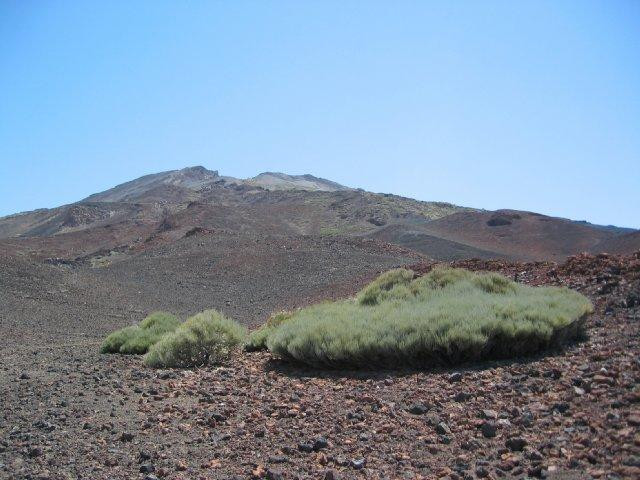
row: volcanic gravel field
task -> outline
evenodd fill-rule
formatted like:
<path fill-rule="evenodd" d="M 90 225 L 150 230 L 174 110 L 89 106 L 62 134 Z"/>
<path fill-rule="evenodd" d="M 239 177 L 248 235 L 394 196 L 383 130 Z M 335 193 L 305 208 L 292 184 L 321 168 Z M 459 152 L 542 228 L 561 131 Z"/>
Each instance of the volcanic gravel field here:
<path fill-rule="evenodd" d="M 382 270 L 405 264 L 422 274 L 434 265 L 409 251 L 371 241 L 299 237 L 261 237 L 221 235 L 188 238 L 96 269 L 85 265 L 45 264 L 0 249 L 0 382 L 2 387 L 0 426 L 0 478 L 35 479 L 242 479 L 435 478 L 640 478 L 640 252 L 632 256 L 572 256 L 565 264 L 469 260 L 454 263 L 475 270 L 496 270 L 527 284 L 567 285 L 591 297 L 597 312 L 588 319 L 588 340 L 539 357 L 435 371 L 323 371 L 299 367 L 272 359 L 268 353 L 238 353 L 227 365 L 193 370 L 153 370 L 143 366 L 140 357 L 98 354 L 99 343 L 109 331 L 139 320 L 154 309 L 164 309 L 184 316 L 212 306 L 250 326 L 264 320 L 271 311 L 351 295 Z"/>

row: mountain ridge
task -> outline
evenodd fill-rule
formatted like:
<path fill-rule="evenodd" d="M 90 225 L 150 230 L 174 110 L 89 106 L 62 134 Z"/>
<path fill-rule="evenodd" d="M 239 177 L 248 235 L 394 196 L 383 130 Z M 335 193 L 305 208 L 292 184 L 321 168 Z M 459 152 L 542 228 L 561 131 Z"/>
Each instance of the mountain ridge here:
<path fill-rule="evenodd" d="M 267 171 L 247 179 L 236 179 L 200 165 L 146 175 L 91 195 L 77 202 L 50 209 L 40 209 L 0 218 L 0 239 L 11 240 L 14 248 L 42 257 L 53 254 L 72 259 L 114 249 L 131 253 L 176 241 L 192 231 L 224 231 L 262 235 L 294 235 L 361 237 L 391 244 L 441 260 L 452 260 L 473 257 L 524 260 L 557 260 L 582 251 L 624 253 L 640 248 L 640 238 L 634 230 L 608 226 L 602 226 L 529 212 L 506 209 L 491 211 L 459 206 L 444 202 L 426 202 L 391 194 L 375 193 L 348 187 L 310 174 L 294 175 Z"/>

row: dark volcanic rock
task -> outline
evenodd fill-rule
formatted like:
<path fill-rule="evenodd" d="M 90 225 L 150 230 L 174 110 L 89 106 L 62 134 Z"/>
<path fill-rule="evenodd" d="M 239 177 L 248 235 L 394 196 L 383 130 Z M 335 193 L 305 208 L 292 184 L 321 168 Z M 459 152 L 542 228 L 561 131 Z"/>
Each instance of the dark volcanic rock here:
<path fill-rule="evenodd" d="M 482 435 L 487 438 L 491 438 L 496 436 L 497 430 L 497 425 L 495 422 L 491 421 L 486 421 L 482 423 L 481 428 Z"/>

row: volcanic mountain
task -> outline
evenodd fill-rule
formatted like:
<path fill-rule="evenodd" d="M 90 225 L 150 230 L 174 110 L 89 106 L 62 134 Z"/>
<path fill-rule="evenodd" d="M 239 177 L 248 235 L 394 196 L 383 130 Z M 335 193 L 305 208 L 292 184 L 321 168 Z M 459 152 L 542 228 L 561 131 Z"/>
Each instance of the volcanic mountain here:
<path fill-rule="evenodd" d="M 134 254 L 161 244 L 172 243 L 188 235 L 226 231 L 240 234 L 358 238 L 393 244 L 441 261 L 473 257 L 536 260 L 560 259 L 579 252 L 629 253 L 640 248 L 640 239 L 635 231 L 613 227 L 605 227 L 527 212 L 510 210 L 486 211 L 439 202 L 424 202 L 389 194 L 378 194 L 343 186 L 337 183 L 310 175 L 290 175 L 267 172 L 248 179 L 238 179 L 199 166 L 147 175 L 88 197 L 74 204 L 22 213 L 0 218 L 0 238 L 5 247 L 43 258 L 53 257 L 73 261 L 99 256 L 119 257 Z"/>

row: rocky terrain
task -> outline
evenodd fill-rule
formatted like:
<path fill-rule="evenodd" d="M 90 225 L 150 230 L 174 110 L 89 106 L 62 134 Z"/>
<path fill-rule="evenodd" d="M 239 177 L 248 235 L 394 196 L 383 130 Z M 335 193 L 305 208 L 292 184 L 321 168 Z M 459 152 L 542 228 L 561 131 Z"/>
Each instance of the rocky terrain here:
<path fill-rule="evenodd" d="M 142 310 L 167 305 L 180 297 L 180 283 L 174 279 L 175 298 L 163 299 L 135 289 L 148 282 L 145 276 L 163 274 L 134 269 L 141 277 L 124 280 L 125 273 L 102 269 L 104 277 L 89 275 L 79 267 L 5 262 L 1 275 L 3 304 L 1 349 L 2 414 L 0 425 L 0 478 L 96 478 L 103 479 L 342 478 L 637 478 L 640 474 L 640 360 L 640 256 L 579 255 L 564 263 L 467 260 L 453 263 L 470 269 L 499 271 L 529 285 L 565 285 L 589 295 L 597 309 L 589 321 L 589 340 L 539 357 L 466 366 L 455 370 L 354 372 L 312 370 L 274 361 L 267 353 L 238 354 L 228 365 L 191 371 L 155 371 L 142 366 L 140 358 L 97 354 L 100 340 L 107 331 L 143 316 Z M 326 297 L 350 295 L 378 270 L 404 264 L 424 274 L 435 262 L 370 243 L 366 247 L 339 242 L 331 246 L 331 256 L 317 258 L 320 245 L 278 239 L 252 245 L 264 263 L 218 259 L 218 274 L 202 275 L 201 284 L 210 287 L 209 300 L 247 323 L 258 321 L 270 310 Z M 157 254 L 157 269 L 165 273 L 185 259 Z M 247 283 L 250 273 L 262 275 L 263 282 Z M 216 278 L 224 278 L 229 291 L 215 286 Z M 346 262 L 362 247 L 358 262 Z M 179 311 L 187 313 L 188 305 L 177 303 Z M 196 274 L 187 283 L 195 290 Z"/>
<path fill-rule="evenodd" d="M 509 210 L 490 212 L 351 189 L 317 177 L 267 173 L 242 181 L 198 167 L 142 177 L 71 205 L 0 218 L 0 479 L 87 479 L 366 478 L 638 478 L 640 474 L 640 361 L 640 260 L 638 232 Z M 158 308 L 184 317 L 212 307 L 251 327 L 262 323 L 271 312 L 352 295 L 380 272 L 405 265 L 422 275 L 440 261 L 475 270 L 494 270 L 531 285 L 564 285 L 589 295 L 597 308 L 588 325 L 589 340 L 539 357 L 470 365 L 455 370 L 358 372 L 313 370 L 279 362 L 265 352 L 238 354 L 225 366 L 186 371 L 145 369 L 140 358 L 98 354 L 101 341 L 110 331 L 139 321 Z"/>

